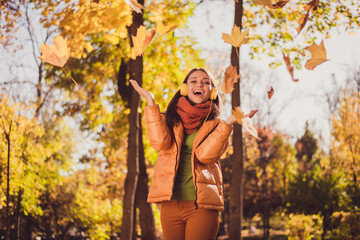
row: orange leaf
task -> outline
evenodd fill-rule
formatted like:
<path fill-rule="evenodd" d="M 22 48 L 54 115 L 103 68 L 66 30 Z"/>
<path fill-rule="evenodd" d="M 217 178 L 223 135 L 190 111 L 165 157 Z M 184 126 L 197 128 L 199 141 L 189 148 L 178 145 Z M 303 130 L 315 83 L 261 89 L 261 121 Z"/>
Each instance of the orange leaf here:
<path fill-rule="evenodd" d="M 258 5 L 262 5 L 267 7 L 273 9 L 283 8 L 289 1 L 290 0 L 254 0 L 254 3 Z"/>
<path fill-rule="evenodd" d="M 240 77 L 239 73 L 238 75 L 237 73 L 237 69 L 235 66 L 229 65 L 231 66 L 227 67 L 225 72 L 223 81 L 221 87 L 221 91 L 225 93 L 230 93 L 233 91 L 234 87 L 233 88 L 234 83 L 236 83 Z"/>
<path fill-rule="evenodd" d="M 245 38 L 248 36 L 250 28 L 241 33 L 240 28 L 235 25 L 232 30 L 232 31 L 231 35 L 224 33 L 222 34 L 222 38 L 226 43 L 230 43 L 231 45 L 235 47 L 239 47 L 242 45 L 247 43 L 248 42 L 248 38 Z"/>
<path fill-rule="evenodd" d="M 261 139 L 258 136 L 258 135 L 257 131 L 252 122 L 250 118 L 248 117 L 244 117 L 242 120 L 242 125 L 244 130 L 245 130 L 251 135 L 257 139 Z"/>
<path fill-rule="evenodd" d="M 250 113 L 246 114 L 245 117 L 247 117 L 251 118 L 259 111 L 257 110 L 251 110 Z"/>
<path fill-rule="evenodd" d="M 313 0 L 309 2 L 305 5 L 305 10 L 308 11 L 316 11 L 317 9 L 318 3 L 319 5 L 319 0 Z"/>
<path fill-rule="evenodd" d="M 69 58 L 69 51 L 68 49 L 66 40 L 62 37 L 58 36 L 54 38 L 54 46 L 51 46 L 47 44 L 42 44 L 41 43 L 40 48 L 42 55 L 38 58 L 45 61 L 46 62 L 55 66 L 62 67 L 64 66 Z"/>
<path fill-rule="evenodd" d="M 242 119 L 245 117 L 243 112 L 240 106 L 235 107 L 235 110 L 232 110 L 232 113 L 236 119 L 239 124 L 242 124 Z"/>
<path fill-rule="evenodd" d="M 284 54 L 284 51 L 283 53 L 283 58 L 287 67 L 287 69 L 289 72 L 291 76 L 293 81 L 296 82 L 298 82 L 298 79 L 294 79 L 294 68 L 292 65 L 291 67 L 290 58 Z"/>
<path fill-rule="evenodd" d="M 274 90 L 272 86 L 270 86 L 270 90 L 268 92 L 267 90 L 268 98 L 269 99 L 271 99 L 272 95 L 273 97 L 274 91 Z"/>
<path fill-rule="evenodd" d="M 135 56 L 139 56 L 142 55 L 146 48 L 149 44 L 153 37 L 156 31 L 155 29 L 154 29 L 149 32 L 147 32 L 145 27 L 142 25 L 137 29 L 137 33 L 136 36 L 133 36 L 132 34 L 133 47 Z"/>
<path fill-rule="evenodd" d="M 326 50 L 324 46 L 324 42 L 323 41 L 319 44 L 321 45 L 317 45 L 315 42 L 311 45 L 304 48 L 307 50 L 309 50 L 312 56 L 306 63 L 305 66 L 306 69 L 312 70 L 317 66 L 322 63 L 328 61 L 327 57 L 326 56 Z"/>
<path fill-rule="evenodd" d="M 307 11 L 305 15 L 304 13 L 298 21 L 299 26 L 296 28 L 298 35 L 301 31 L 305 26 L 307 22 L 309 15 L 310 11 Z"/>
<path fill-rule="evenodd" d="M 164 25 L 160 20 L 158 23 L 157 21 L 156 33 L 160 35 L 161 36 L 168 34 L 168 33 L 178 27 L 179 24 L 177 23 L 173 23 L 166 26 L 164 26 Z"/>
<path fill-rule="evenodd" d="M 145 9 L 144 8 L 142 5 L 137 2 L 137 0 L 125 0 L 125 1 L 132 9 L 134 11 L 138 13 L 141 13 L 141 9 Z"/>

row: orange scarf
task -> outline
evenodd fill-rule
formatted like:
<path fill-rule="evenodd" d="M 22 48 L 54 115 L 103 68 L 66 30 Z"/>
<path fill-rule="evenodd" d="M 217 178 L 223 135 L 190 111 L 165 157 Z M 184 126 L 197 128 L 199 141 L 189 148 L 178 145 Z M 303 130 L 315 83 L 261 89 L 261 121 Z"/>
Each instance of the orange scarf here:
<path fill-rule="evenodd" d="M 210 109 L 210 101 L 201 104 L 191 105 L 185 97 L 181 97 L 178 101 L 176 110 L 180 117 L 184 127 L 186 134 L 192 134 L 202 123 L 208 114 Z"/>

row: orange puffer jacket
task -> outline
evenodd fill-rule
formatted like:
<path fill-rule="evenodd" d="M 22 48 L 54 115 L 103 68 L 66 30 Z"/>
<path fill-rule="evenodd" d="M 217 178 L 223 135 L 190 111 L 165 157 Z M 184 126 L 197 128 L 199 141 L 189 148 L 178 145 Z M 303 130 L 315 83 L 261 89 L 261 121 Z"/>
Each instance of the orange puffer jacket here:
<path fill-rule="evenodd" d="M 196 192 L 196 196 L 195 205 L 200 208 L 213 209 L 223 211 L 224 207 L 223 192 L 223 185 L 221 169 L 219 161 L 220 156 L 224 153 L 228 146 L 229 142 L 229 137 L 233 127 L 217 119 L 211 120 L 205 122 L 198 131 L 193 142 L 193 147 L 191 159 L 193 179 Z M 159 152 L 155 166 L 154 173 L 148 197 L 148 202 L 158 203 L 158 202 L 170 200 L 172 195 L 175 178 L 179 163 L 181 146 L 184 132 L 182 123 L 173 128 L 175 139 L 172 143 L 169 129 L 165 121 L 165 116 L 159 113 L 159 105 L 145 107 L 145 115 L 149 140 L 152 147 Z"/>

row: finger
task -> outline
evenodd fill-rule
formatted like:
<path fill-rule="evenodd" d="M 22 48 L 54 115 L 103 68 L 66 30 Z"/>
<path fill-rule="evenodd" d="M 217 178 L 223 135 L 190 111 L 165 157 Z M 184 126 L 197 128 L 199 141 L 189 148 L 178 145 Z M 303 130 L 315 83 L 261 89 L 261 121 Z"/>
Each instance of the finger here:
<path fill-rule="evenodd" d="M 137 81 L 130 79 L 132 80 L 129 80 L 132 85 L 135 89 L 139 89 L 140 88 L 137 82 Z"/>

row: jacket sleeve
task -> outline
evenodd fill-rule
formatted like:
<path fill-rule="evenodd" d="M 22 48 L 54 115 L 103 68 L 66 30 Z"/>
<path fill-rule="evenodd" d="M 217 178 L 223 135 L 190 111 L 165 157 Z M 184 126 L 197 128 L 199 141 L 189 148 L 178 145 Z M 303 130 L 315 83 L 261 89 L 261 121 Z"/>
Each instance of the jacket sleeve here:
<path fill-rule="evenodd" d="M 146 124 L 147 126 L 147 131 L 150 143 L 151 146 L 157 151 L 163 150 L 169 148 L 171 145 L 171 140 L 170 131 L 167 125 L 166 124 L 165 117 L 160 114 L 159 104 L 157 104 L 153 106 L 147 106 L 144 108 Z"/>
<path fill-rule="evenodd" d="M 233 128 L 233 127 L 223 122 L 220 122 L 213 132 L 212 131 L 201 144 L 196 148 L 195 153 L 197 160 L 204 164 L 208 164 L 214 162 L 221 157 L 221 156 L 226 150 L 229 144 L 229 137 Z"/>

